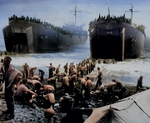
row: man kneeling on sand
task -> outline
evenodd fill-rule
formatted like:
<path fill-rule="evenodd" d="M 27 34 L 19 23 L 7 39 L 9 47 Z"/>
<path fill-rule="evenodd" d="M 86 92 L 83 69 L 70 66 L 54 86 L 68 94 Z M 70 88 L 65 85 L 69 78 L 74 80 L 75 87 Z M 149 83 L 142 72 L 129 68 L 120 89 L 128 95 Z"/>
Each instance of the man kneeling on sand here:
<path fill-rule="evenodd" d="M 16 94 L 16 98 L 19 100 L 24 100 L 24 98 L 27 102 L 28 100 L 28 103 L 32 104 L 33 100 L 34 97 L 38 95 L 37 94 L 30 90 L 26 87 L 27 80 L 25 79 L 23 79 L 22 81 L 22 85 L 21 83 L 17 88 Z"/>

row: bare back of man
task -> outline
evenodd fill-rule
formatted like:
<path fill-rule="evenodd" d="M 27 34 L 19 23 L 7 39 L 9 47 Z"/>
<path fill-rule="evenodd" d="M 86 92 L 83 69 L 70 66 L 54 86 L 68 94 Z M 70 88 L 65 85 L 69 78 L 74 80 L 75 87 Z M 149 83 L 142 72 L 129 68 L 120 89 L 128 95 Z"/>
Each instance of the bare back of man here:
<path fill-rule="evenodd" d="M 50 85 L 44 85 L 43 88 L 43 90 L 49 90 L 53 92 L 55 91 L 54 87 Z"/>

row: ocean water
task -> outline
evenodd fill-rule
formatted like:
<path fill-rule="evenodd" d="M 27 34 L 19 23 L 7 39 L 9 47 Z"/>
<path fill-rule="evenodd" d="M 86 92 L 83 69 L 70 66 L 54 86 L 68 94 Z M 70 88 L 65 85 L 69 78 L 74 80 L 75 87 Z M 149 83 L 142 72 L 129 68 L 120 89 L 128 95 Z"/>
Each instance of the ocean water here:
<path fill-rule="evenodd" d="M 90 47 L 89 38 L 85 44 L 84 44 L 73 47 L 72 47 L 67 51 L 63 52 L 49 53 L 40 54 L 42 53 L 35 54 L 31 54 L 15 55 L 10 57 L 12 57 L 12 61 L 11 64 L 15 66 L 18 70 L 21 70 L 22 66 L 26 63 L 28 64 L 30 68 L 33 67 L 37 67 L 37 71 L 36 69 L 35 73 L 38 74 L 38 69 L 41 69 L 45 71 L 45 73 L 44 77 L 47 78 L 48 76 L 48 67 L 51 62 L 55 68 L 56 67 L 60 64 L 61 64 L 60 70 L 63 71 L 63 67 L 66 63 L 70 63 L 74 62 L 74 64 L 77 64 L 83 60 L 89 58 L 90 56 Z M 136 85 L 137 81 L 141 74 L 143 77 L 143 85 L 150 87 L 150 51 L 144 51 L 144 59 L 126 59 L 126 60 L 122 62 L 118 62 L 115 64 L 97 64 L 97 66 L 95 67 L 99 66 L 105 77 L 104 77 L 103 81 L 111 81 L 112 78 L 119 79 L 123 82 L 128 84 L 132 84 Z M 5 47 L 4 44 L 0 44 L 0 51 L 5 51 Z M 95 70 L 90 74 L 97 74 L 97 73 L 96 67 Z"/>
<path fill-rule="evenodd" d="M 19 54 L 12 56 L 11 55 L 12 60 L 11 64 L 16 67 L 19 69 L 17 70 L 21 70 L 21 67 L 26 63 L 28 64 L 30 68 L 33 67 L 37 67 L 37 71 L 36 69 L 35 73 L 38 74 L 38 69 L 41 69 L 45 71 L 45 77 L 48 77 L 48 67 L 45 67 L 50 65 L 51 62 L 53 66 L 56 67 L 60 64 L 61 64 L 61 71 L 63 68 L 63 66 L 67 63 L 71 64 L 70 63 L 74 62 L 74 64 L 77 64 L 83 60 L 89 58 L 90 56 L 90 48 L 89 41 L 87 38 L 87 42 L 85 44 L 81 44 L 77 46 L 74 46 L 70 48 L 66 51 L 65 52 L 47 53 L 29 54 L 23 54 L 19 55 Z M 0 47 L 0 51 L 5 51 L 5 47 L 4 44 L 1 44 Z"/>
<path fill-rule="evenodd" d="M 143 85 L 146 86 L 150 87 L 150 57 L 148 57 L 144 59 L 126 59 L 125 61 L 116 63 L 117 64 L 108 64 L 110 65 L 104 64 L 97 64 L 96 68 L 97 67 L 99 66 L 106 77 L 103 79 L 102 77 L 103 81 L 111 81 L 113 79 L 118 79 L 122 81 L 123 83 L 136 85 L 137 83 L 138 78 L 142 75 L 143 77 Z M 93 75 L 95 73 L 96 75 L 97 71 L 93 71 Z M 149 51 L 148 56 L 150 53 Z"/>

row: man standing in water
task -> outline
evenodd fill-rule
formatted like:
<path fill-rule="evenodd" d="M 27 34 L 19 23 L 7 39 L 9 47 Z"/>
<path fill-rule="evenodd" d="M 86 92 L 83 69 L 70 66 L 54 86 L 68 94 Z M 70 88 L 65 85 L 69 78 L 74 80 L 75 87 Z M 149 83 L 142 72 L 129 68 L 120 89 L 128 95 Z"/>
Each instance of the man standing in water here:
<path fill-rule="evenodd" d="M 65 73 L 64 72 L 64 77 L 62 79 L 62 88 L 64 85 L 64 93 L 69 93 L 69 78 L 67 74 Z"/>
<path fill-rule="evenodd" d="M 100 71 L 100 67 L 97 67 L 98 73 L 97 78 L 98 78 L 95 88 L 95 91 L 99 85 L 100 87 L 102 84 L 101 79 L 102 81 L 102 72 Z"/>
<path fill-rule="evenodd" d="M 29 67 L 27 63 L 25 63 L 22 68 L 22 71 L 21 71 L 23 75 L 23 78 L 28 79 L 29 73 Z"/>
<path fill-rule="evenodd" d="M 4 69 L 3 76 L 3 81 L 5 81 L 5 99 L 7 106 L 7 110 L 5 111 L 1 111 L 5 114 L 7 114 L 6 119 L 9 120 L 14 118 L 14 101 L 13 97 L 14 91 L 14 87 L 15 83 L 16 85 L 20 85 L 19 84 L 22 78 L 22 73 L 15 68 L 14 66 L 10 65 L 10 63 L 12 59 L 8 56 L 7 55 L 4 59 L 4 63 L 3 68 Z"/>
<path fill-rule="evenodd" d="M 49 80 L 52 76 L 53 78 L 53 71 L 55 71 L 55 67 L 52 66 L 52 63 L 50 63 L 49 70 Z"/>
<path fill-rule="evenodd" d="M 29 72 L 29 76 L 32 77 L 34 76 L 35 72 L 35 71 L 37 68 L 38 67 L 34 67 L 30 69 Z"/>
<path fill-rule="evenodd" d="M 38 72 L 39 70 L 39 76 L 41 80 L 39 81 L 43 82 L 44 80 L 44 76 L 45 72 L 43 70 L 39 69 Z"/>
<path fill-rule="evenodd" d="M 57 75 L 60 71 L 60 65 L 61 67 L 60 63 L 59 65 L 56 69 L 56 73 Z"/>
<path fill-rule="evenodd" d="M 77 82 L 77 77 L 76 72 L 73 72 L 70 79 L 69 84 L 70 90 L 70 94 L 73 95 L 74 89 L 74 83 Z"/>
<path fill-rule="evenodd" d="M 68 64 L 67 62 L 65 66 L 64 64 L 64 71 L 67 75 L 68 71 Z"/>
<path fill-rule="evenodd" d="M 88 101 L 90 98 L 90 93 L 92 85 L 92 81 L 91 80 L 87 75 L 86 79 L 87 87 L 86 85 L 85 93 L 85 97 Z"/>

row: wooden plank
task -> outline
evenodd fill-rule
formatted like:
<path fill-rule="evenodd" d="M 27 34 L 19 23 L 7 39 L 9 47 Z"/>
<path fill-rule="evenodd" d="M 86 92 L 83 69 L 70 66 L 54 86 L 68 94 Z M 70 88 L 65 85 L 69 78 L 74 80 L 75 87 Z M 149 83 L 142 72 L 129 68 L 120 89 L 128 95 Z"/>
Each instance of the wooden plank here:
<path fill-rule="evenodd" d="M 124 56 L 125 44 L 125 28 L 123 28 L 122 33 L 122 59 L 120 60 L 124 61 Z"/>

